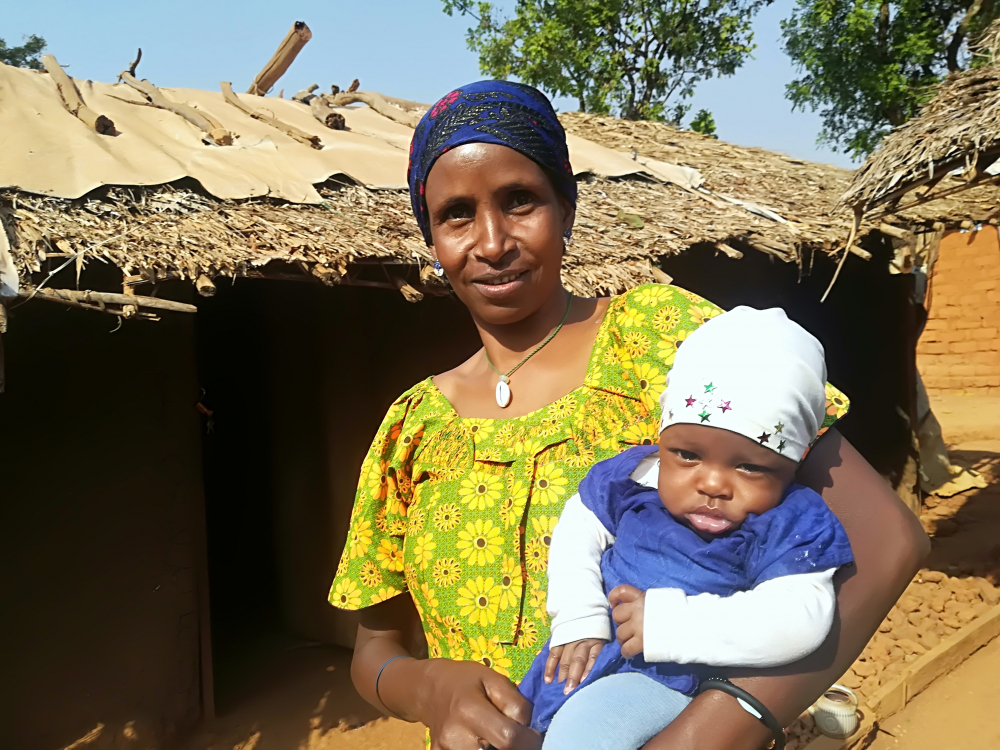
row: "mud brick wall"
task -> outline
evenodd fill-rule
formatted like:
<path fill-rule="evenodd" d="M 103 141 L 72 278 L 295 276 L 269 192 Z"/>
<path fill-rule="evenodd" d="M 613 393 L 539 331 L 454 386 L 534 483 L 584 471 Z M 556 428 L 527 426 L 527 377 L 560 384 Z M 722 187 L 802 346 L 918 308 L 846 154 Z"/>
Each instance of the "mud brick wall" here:
<path fill-rule="evenodd" d="M 929 301 L 930 307 L 928 320 L 917 349 L 918 366 L 928 392 L 1000 392 L 1000 246 L 996 227 L 988 226 L 977 232 L 951 233 L 943 237 L 931 280 Z"/>

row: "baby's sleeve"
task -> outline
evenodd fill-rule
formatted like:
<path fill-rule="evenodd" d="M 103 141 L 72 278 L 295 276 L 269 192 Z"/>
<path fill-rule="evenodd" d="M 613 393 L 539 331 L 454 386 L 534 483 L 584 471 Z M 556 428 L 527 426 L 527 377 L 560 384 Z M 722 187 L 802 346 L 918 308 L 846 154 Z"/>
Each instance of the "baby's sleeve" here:
<path fill-rule="evenodd" d="M 681 589 L 651 589 L 646 592 L 643 632 L 644 658 L 650 662 L 695 663 L 711 666 L 764 668 L 780 666 L 799 660 L 818 648 L 829 633 L 836 604 L 836 596 L 832 580 L 834 569 L 779 577 L 764 582 L 752 590 L 737 592 L 727 598 L 705 593 L 688 597 Z"/>
<path fill-rule="evenodd" d="M 587 638 L 599 638 L 610 641 L 612 636 L 608 602 L 605 594 L 600 566 L 603 552 L 614 543 L 615 538 L 593 512 L 585 507 L 578 493 L 567 502 L 553 534 L 549 552 L 548 573 L 548 611 L 551 618 L 551 646 L 557 646 Z"/>

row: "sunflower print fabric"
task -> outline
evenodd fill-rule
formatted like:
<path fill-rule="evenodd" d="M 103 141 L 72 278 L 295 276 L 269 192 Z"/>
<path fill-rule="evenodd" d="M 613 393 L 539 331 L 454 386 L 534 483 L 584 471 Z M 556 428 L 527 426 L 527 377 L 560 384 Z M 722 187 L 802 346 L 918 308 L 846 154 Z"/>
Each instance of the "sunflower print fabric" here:
<path fill-rule="evenodd" d="M 430 378 L 405 392 L 390 408 L 364 461 L 348 537 L 328 599 L 334 606 L 354 611 L 407 592 L 413 598 L 424 628 L 430 656 L 476 660 L 518 682 L 550 633 L 546 605 L 548 548 L 563 507 L 591 466 L 632 446 L 655 444 L 658 436 L 658 400 L 679 347 L 693 330 L 722 311 L 717 307 L 678 287 L 651 284 L 639 287 L 611 301 L 597 335 L 583 385 L 540 410 L 514 419 L 461 419 Z M 848 401 L 829 385 L 826 430 L 847 411 Z"/>

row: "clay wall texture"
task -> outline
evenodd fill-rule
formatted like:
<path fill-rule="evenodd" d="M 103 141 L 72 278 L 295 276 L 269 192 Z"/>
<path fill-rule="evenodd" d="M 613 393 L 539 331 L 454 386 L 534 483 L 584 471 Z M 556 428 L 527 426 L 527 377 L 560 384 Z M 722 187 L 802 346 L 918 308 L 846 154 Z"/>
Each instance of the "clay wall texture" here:
<path fill-rule="evenodd" d="M 928 321 L 918 344 L 917 363 L 928 393 L 955 392 L 981 393 L 1000 392 L 1000 245 L 996 227 L 988 226 L 977 232 L 950 232 L 942 240 L 930 283 Z"/>

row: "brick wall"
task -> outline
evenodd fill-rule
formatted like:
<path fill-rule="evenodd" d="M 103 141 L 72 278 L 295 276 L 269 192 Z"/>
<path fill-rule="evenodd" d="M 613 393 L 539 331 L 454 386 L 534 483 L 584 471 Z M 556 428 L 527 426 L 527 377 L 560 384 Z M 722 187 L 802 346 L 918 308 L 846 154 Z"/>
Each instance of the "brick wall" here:
<path fill-rule="evenodd" d="M 1000 392 L 1000 245 L 996 227 L 989 226 L 978 232 L 946 234 L 942 240 L 931 283 L 929 300 L 930 308 L 927 324 L 917 348 L 918 366 L 928 392 Z"/>

